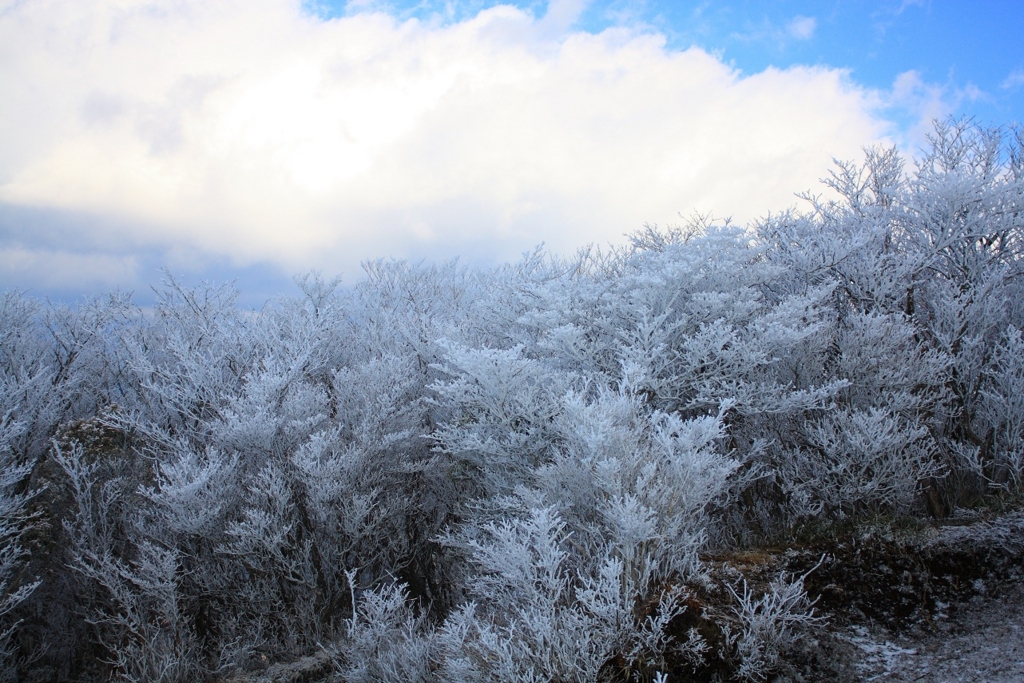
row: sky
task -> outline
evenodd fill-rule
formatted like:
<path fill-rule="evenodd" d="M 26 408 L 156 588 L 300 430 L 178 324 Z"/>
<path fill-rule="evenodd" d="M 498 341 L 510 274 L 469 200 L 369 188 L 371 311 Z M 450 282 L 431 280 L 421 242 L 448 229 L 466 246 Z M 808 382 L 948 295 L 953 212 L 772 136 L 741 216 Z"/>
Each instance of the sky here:
<path fill-rule="evenodd" d="M 483 266 L 514 260 L 537 245 L 567 256 L 586 244 L 617 244 L 645 224 L 674 225 L 699 212 L 741 223 L 801 205 L 798 192 L 820 193 L 833 159 L 859 160 L 868 145 L 897 146 L 910 158 L 923 146 L 934 119 L 969 117 L 988 127 L 1024 122 L 1024 2 L 918 0 L 733 2 L 614 0 L 489 1 L 257 0 L 0 0 L 0 287 L 68 303 L 120 289 L 145 302 L 167 269 L 186 282 L 234 280 L 248 306 L 297 291 L 290 278 L 314 270 L 349 283 L 360 280 L 362 262 L 375 259 L 448 260 Z"/>

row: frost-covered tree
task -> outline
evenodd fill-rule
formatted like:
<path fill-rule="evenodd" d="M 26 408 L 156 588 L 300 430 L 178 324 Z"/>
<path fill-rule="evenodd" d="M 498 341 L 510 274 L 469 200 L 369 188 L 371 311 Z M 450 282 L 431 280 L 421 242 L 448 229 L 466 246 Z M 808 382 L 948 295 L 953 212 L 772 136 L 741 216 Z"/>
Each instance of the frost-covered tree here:
<path fill-rule="evenodd" d="M 746 229 L 699 216 L 683 227 L 645 227 L 624 246 L 556 258 L 539 249 L 495 270 L 387 261 L 366 264 L 366 278 L 349 287 L 313 274 L 297 280 L 299 295 L 243 312 L 230 285 L 189 287 L 169 276 L 147 312 L 120 293 L 69 307 L 44 305 L 14 291 L 0 297 L 0 635 L 9 679 L 200 680 L 327 647 L 346 680 L 591 680 L 611 674 L 661 680 L 668 662 L 715 661 L 742 678 L 766 677 L 809 614 L 801 582 L 781 579 L 761 590 L 731 584 L 717 592 L 725 607 L 685 616 L 711 588 L 707 553 L 786 536 L 809 520 L 865 514 L 943 514 L 985 492 L 1020 491 L 1024 475 L 1022 204 L 1024 180 L 1020 133 L 951 122 L 938 125 L 928 150 L 915 161 L 890 150 L 868 150 L 863 164 L 841 163 L 827 180 L 828 196 L 807 196 L 807 209 L 766 217 Z M 676 628 L 690 618 L 717 621 L 715 643 Z"/>

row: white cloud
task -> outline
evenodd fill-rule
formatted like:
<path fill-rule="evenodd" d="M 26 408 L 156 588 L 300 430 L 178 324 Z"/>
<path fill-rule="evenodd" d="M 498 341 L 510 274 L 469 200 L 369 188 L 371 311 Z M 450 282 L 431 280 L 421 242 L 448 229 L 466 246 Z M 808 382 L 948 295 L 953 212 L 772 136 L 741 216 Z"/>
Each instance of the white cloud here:
<path fill-rule="evenodd" d="M 926 146 L 927 136 L 934 131 L 933 121 L 946 119 L 956 110 L 964 99 L 974 100 L 986 96 L 980 90 L 970 84 L 965 88 L 957 89 L 933 83 L 926 82 L 915 69 L 898 74 L 893 83 L 892 89 L 885 96 L 886 107 L 890 113 L 902 118 L 900 146 L 906 156 L 912 156 Z"/>
<path fill-rule="evenodd" d="M 943 89 L 939 86 L 926 83 L 915 69 L 899 73 L 894 81 L 891 96 L 893 103 L 898 103 L 906 107 L 918 110 L 924 115 L 930 114 L 934 116 L 940 115 L 945 107 L 943 100 Z"/>
<path fill-rule="evenodd" d="M 592 0 L 549 0 L 546 12 L 542 21 L 542 29 L 550 35 L 556 35 L 573 26 L 579 19 Z"/>
<path fill-rule="evenodd" d="M 702 50 L 668 51 L 661 36 L 621 28 L 594 35 L 569 30 L 587 3 L 571 0 L 554 5 L 542 19 L 512 7 L 495 7 L 465 21 L 440 25 L 366 13 L 325 21 L 302 13 L 299 0 L 40 0 L 0 5 L 0 174 L 0 202 L 108 216 L 122 230 L 123 240 L 142 247 L 198 250 L 242 264 L 272 262 L 295 272 L 315 267 L 352 272 L 364 258 L 462 255 L 483 259 L 509 258 L 541 241 L 563 252 L 592 241 L 607 243 L 647 222 L 670 222 L 695 209 L 746 220 L 793 204 L 795 191 L 816 187 L 833 157 L 852 158 L 887 132 L 877 95 L 853 85 L 842 70 L 798 67 L 743 76 Z"/>
<path fill-rule="evenodd" d="M 928 7 L 928 0 L 902 0 L 899 6 L 895 11 L 897 15 L 901 14 L 911 7 Z"/>
<path fill-rule="evenodd" d="M 799 40 L 807 40 L 813 37 L 817 24 L 816 17 L 796 16 L 787 25 L 787 31 L 790 36 Z"/>
<path fill-rule="evenodd" d="M 1010 73 L 1000 86 L 1003 89 L 1012 90 L 1024 85 L 1024 69 L 1017 69 Z"/>

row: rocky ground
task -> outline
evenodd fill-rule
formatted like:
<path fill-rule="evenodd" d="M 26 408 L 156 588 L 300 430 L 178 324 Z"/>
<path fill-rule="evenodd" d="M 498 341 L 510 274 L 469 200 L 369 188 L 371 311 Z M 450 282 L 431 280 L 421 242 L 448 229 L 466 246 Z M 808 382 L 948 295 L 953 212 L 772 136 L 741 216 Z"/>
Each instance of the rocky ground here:
<path fill-rule="evenodd" d="M 976 516 L 950 520 L 945 525 L 895 532 L 890 528 L 868 529 L 838 545 L 820 570 L 808 577 L 807 586 L 830 621 L 797 651 L 780 680 L 809 681 L 980 682 L 992 683 L 1024 681 L 1024 513 L 1016 512 L 999 516 Z M 788 564 L 798 569 L 813 560 L 804 550 L 791 556 Z"/>
<path fill-rule="evenodd" d="M 993 595 L 978 594 L 962 605 L 951 605 L 930 632 L 916 631 L 900 634 L 884 628 L 857 626 L 847 628 L 841 634 L 854 648 L 855 670 L 862 681 L 924 682 L 939 683 L 970 682 L 1007 683 L 1024 681 L 1024 585 L 1018 583 L 1003 588 Z"/>

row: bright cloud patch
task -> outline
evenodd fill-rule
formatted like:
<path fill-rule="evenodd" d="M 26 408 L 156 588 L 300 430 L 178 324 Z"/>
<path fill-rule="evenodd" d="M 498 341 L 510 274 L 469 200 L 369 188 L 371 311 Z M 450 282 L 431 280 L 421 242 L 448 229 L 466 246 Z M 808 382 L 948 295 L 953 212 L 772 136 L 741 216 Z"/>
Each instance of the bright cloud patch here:
<path fill-rule="evenodd" d="M 513 7 L 494 7 L 460 23 L 398 22 L 386 14 L 366 13 L 327 21 L 305 14 L 295 0 L 243 1 L 39 0 L 5 5 L 0 22 L 0 221 L 4 207 L 39 207 L 112 218 L 102 238 L 145 248 L 198 250 L 243 264 L 270 262 L 295 272 L 315 267 L 352 272 L 362 258 L 463 255 L 474 260 L 510 258 L 540 241 L 565 252 L 585 243 L 611 241 L 647 222 L 677 222 L 678 212 L 711 211 L 744 220 L 794 204 L 794 191 L 816 187 L 833 157 L 852 158 L 886 133 L 877 96 L 853 85 L 842 71 L 828 68 L 794 68 L 742 75 L 703 50 L 669 51 L 661 36 L 620 27 L 596 35 L 566 31 L 566 17 L 537 18 Z M 0 226 L 8 260 L 33 247 Z M 815 20 L 799 17 L 789 26 L 793 37 L 811 37 Z"/>
<path fill-rule="evenodd" d="M 817 20 L 813 17 L 798 16 L 789 22 L 787 28 L 790 35 L 799 40 L 807 40 L 813 37 L 817 24 Z"/>

